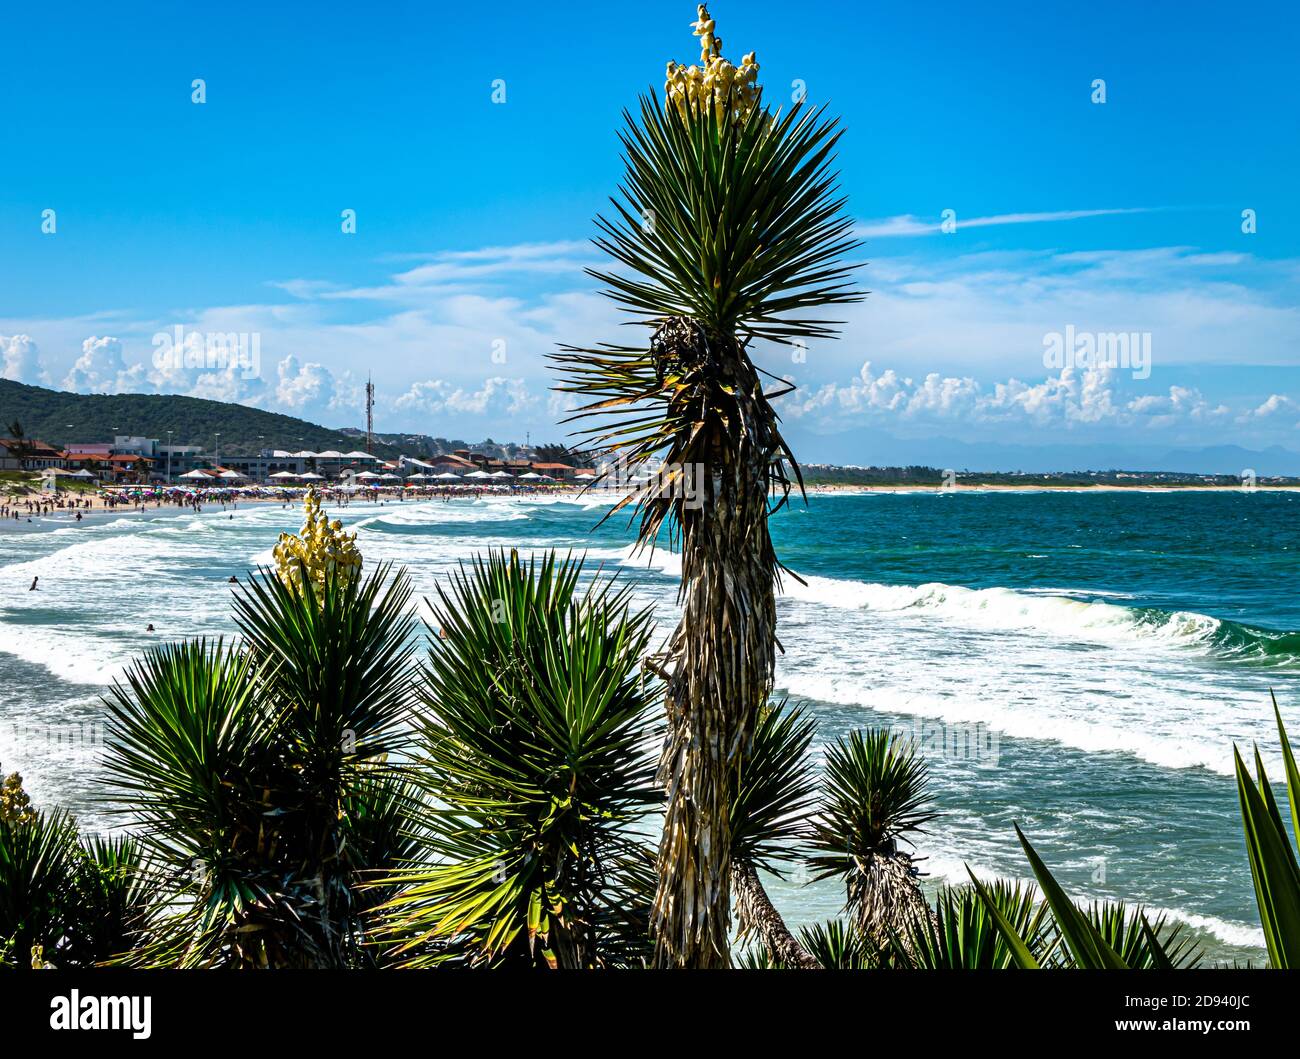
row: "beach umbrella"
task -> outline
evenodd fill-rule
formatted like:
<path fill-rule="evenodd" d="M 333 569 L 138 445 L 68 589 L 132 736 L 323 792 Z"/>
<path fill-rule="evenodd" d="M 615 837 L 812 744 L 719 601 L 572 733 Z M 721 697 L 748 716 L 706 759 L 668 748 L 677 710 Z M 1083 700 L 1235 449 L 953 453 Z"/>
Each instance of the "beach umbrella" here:
<path fill-rule="evenodd" d="M 90 472 L 83 468 L 71 473 L 69 476 L 81 479 L 89 479 L 94 477 Z"/>
<path fill-rule="evenodd" d="M 244 475 L 232 469 L 225 469 L 217 476 L 222 479 L 242 479 L 246 477 Z"/>
<path fill-rule="evenodd" d="M 380 476 L 380 480 L 400 480 L 400 476 L 393 473 L 385 473 Z"/>
<path fill-rule="evenodd" d="M 488 476 L 494 479 L 512 478 L 513 476 L 504 471 L 496 471 Z"/>
<path fill-rule="evenodd" d="M 195 480 L 210 480 L 213 476 L 206 471 L 197 468 L 178 476 L 180 479 Z"/>
<path fill-rule="evenodd" d="M 518 476 L 520 480 L 540 480 L 543 476 L 534 472 L 528 472 Z"/>
<path fill-rule="evenodd" d="M 363 479 L 368 480 L 373 479 L 377 479 L 381 476 L 371 471 L 363 471 L 355 476 L 358 480 Z"/>
<path fill-rule="evenodd" d="M 460 480 L 460 476 L 450 472 L 446 472 L 431 476 L 433 480 Z"/>
<path fill-rule="evenodd" d="M 596 476 L 591 473 L 584 473 L 582 474 L 578 474 L 574 476 L 574 480 L 594 480 Z"/>
<path fill-rule="evenodd" d="M 488 479 L 494 477 L 483 470 L 477 470 L 466 475 L 465 478 L 474 479 Z"/>
<path fill-rule="evenodd" d="M 308 472 L 299 476 L 297 476 L 304 480 L 323 480 L 323 476 L 313 472 Z"/>
<path fill-rule="evenodd" d="M 276 480 L 295 479 L 299 476 L 293 472 L 285 471 L 281 471 L 270 475 L 269 477 Z"/>
<path fill-rule="evenodd" d="M 547 475 L 540 475 L 539 478 L 543 481 L 550 481 L 552 482 L 556 480 L 552 477 Z"/>

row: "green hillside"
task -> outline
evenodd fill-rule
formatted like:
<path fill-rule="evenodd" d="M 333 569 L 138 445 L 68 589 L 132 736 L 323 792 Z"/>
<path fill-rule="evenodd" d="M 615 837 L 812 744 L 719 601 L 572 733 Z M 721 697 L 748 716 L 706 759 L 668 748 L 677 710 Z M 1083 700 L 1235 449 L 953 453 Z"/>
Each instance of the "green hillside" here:
<path fill-rule="evenodd" d="M 0 434 L 7 433 L 6 426 L 18 419 L 28 437 L 57 445 L 81 442 L 111 441 L 115 434 L 146 436 L 165 442 L 170 429 L 172 444 L 198 445 L 211 452 L 215 434 L 220 431 L 220 453 L 229 455 L 252 454 L 265 447 L 271 448 L 351 451 L 364 446 L 364 440 L 296 418 L 235 404 L 173 395 L 122 394 L 118 395 L 80 395 L 0 379 Z M 399 455 L 396 449 L 377 441 L 374 454 L 389 458 Z"/>

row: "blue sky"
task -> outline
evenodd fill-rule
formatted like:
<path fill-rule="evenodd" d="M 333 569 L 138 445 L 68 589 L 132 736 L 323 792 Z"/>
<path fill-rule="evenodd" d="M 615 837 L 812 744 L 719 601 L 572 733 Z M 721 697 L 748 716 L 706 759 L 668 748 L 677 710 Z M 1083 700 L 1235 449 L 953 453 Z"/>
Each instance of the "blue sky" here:
<path fill-rule="evenodd" d="M 339 426 L 361 423 L 360 385 L 374 373 L 379 427 L 461 437 L 560 436 L 546 355 L 558 343 L 625 339 L 616 313 L 584 278 L 593 223 L 620 176 L 616 127 L 639 91 L 660 84 L 665 60 L 695 61 L 691 3 L 569 4 L 563 13 L 505 4 L 50 5 L 8 13 L 9 52 L 0 70 L 0 118 L 10 155 L 0 174 L 0 374 L 72 389 L 181 392 L 243 401 Z M 729 57 L 756 49 L 767 101 L 785 103 L 798 83 L 845 118 L 841 178 L 863 238 L 865 302 L 849 311 L 842 340 L 815 344 L 798 363 L 785 350 L 762 351 L 765 366 L 800 386 L 781 409 L 805 459 L 959 461 L 1010 446 L 1150 453 L 1207 445 L 1300 448 L 1300 226 L 1294 201 L 1300 170 L 1299 16 L 1285 5 L 1195 4 L 787 4 L 726 0 L 710 5 Z M 158 365 L 153 335 L 183 332 L 257 335 L 257 371 Z M 1149 335 L 1150 366 L 1045 363 L 1046 335 L 1073 333 Z M 205 79 L 206 103 L 191 102 L 193 79 Z M 355 210 L 356 233 L 341 232 L 342 210 Z M 1256 232 L 1242 232 L 1244 209 L 1255 210 Z M 1105 103 L 1092 102 L 1094 80 L 1105 80 Z M 42 232 L 43 211 L 53 209 L 55 232 Z M 949 209 L 957 230 L 937 228 Z"/>

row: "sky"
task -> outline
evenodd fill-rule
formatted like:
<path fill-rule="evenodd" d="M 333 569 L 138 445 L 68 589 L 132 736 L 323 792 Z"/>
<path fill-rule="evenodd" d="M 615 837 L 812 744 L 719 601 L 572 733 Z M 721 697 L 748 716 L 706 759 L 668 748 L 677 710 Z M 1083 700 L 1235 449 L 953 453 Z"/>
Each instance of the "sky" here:
<path fill-rule="evenodd" d="M 6 13 L 7 58 L 0 66 L 0 121 L 10 156 L 0 170 L 0 376 L 80 392 L 165 392 L 234 400 L 336 426 L 364 425 L 363 383 L 374 377 L 376 429 L 475 439 L 559 441 L 566 409 L 545 356 L 559 345 L 629 340 L 619 312 L 582 271 L 603 262 L 590 240 L 622 173 L 617 130 L 641 91 L 660 91 L 665 61 L 696 61 L 692 3 L 535 5 L 502 0 L 494 4 L 17 4 Z M 789 437 L 804 461 L 1030 467 L 1049 457 L 1056 464 L 1158 463 L 1168 452 L 1222 446 L 1300 453 L 1300 82 L 1295 73 L 1300 13 L 1284 3 L 881 4 L 717 0 L 710 8 L 729 58 L 756 50 L 766 102 L 785 106 L 800 92 L 844 119 L 837 168 L 863 247 L 854 255 L 867 299 L 842 311 L 842 336 L 798 350 L 757 349 L 760 364 L 798 387 L 777 403 Z M 243 335 L 243 354 L 214 365 L 192 355 L 212 335 Z"/>

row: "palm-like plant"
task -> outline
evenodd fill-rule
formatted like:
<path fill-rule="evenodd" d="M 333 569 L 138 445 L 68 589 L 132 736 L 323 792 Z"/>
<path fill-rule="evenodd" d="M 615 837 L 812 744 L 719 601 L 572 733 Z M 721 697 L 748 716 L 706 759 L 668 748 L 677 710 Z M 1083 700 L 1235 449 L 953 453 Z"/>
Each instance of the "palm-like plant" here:
<path fill-rule="evenodd" d="M 66 812 L 58 810 L 50 812 L 33 812 L 18 819 L 0 817 L 0 947 L 5 963 L 22 967 L 33 966 L 33 959 L 55 962 L 57 953 L 72 928 L 73 884 L 80 854 L 75 823 Z"/>
<path fill-rule="evenodd" d="M 254 574 L 235 599 L 236 622 L 243 636 L 235 647 L 198 641 L 153 650 L 131 667 L 106 701 L 111 714 L 108 771 L 117 797 L 143 826 L 142 837 L 178 897 L 140 957 L 144 962 L 198 966 L 347 966 L 364 963 L 361 883 L 371 869 L 391 869 L 412 850 L 397 821 L 406 814 L 412 793 L 397 781 L 383 781 L 388 756 L 403 746 L 400 724 L 409 710 L 412 679 L 410 592 L 405 576 L 381 566 L 365 579 L 335 568 L 331 558 L 325 577 L 299 576 L 287 568 Z M 326 530 L 318 554 L 337 555 Z"/>
<path fill-rule="evenodd" d="M 1122 903 L 1101 902 L 1083 909 L 1070 899 L 1017 825 L 1016 832 L 1038 882 L 1051 919 L 1045 932 L 1037 921 L 1016 923 L 1006 904 L 995 896 L 995 890 L 969 873 L 973 890 L 1002 935 L 1011 965 L 1023 969 L 1059 967 L 1099 970 L 1194 968 L 1201 960 L 1201 953 L 1179 927 L 1170 927 L 1163 915 L 1152 922 L 1141 907 L 1131 911 Z"/>
<path fill-rule="evenodd" d="M 80 838 L 74 821 L 65 811 L 42 812 L 32 807 L 16 772 L 0 786 L 0 966 L 81 968 L 94 966 L 124 954 L 142 942 L 156 898 L 155 876 L 145 866 L 141 844 L 129 836 Z"/>
<path fill-rule="evenodd" d="M 672 68 L 668 103 L 645 96 L 622 134 L 627 174 L 612 218 L 599 218 L 599 245 L 627 272 L 594 272 L 610 297 L 650 331 L 648 345 L 569 349 L 555 355 L 565 375 L 559 389 L 590 399 L 573 418 L 593 417 L 581 432 L 600 453 L 637 467 L 653 456 L 665 460 L 665 472 L 626 499 L 640 510 L 639 540 L 652 545 L 665 527 L 682 551 L 682 616 L 664 660 L 670 733 L 659 773 L 670 795 L 659 853 L 655 924 L 660 965 L 723 966 L 729 962 L 730 853 L 728 780 L 770 692 L 775 660 L 775 586 L 779 565 L 767 525 L 773 491 L 783 503 L 799 473 L 751 353 L 754 340 L 798 341 L 834 335 L 834 322 L 808 315 L 811 310 L 858 300 L 840 256 L 855 246 L 830 167 L 839 132 L 836 123 L 798 104 L 782 115 L 760 104 L 752 54 L 738 71 L 723 59 L 704 6 L 696 31 L 703 39 L 702 71 Z"/>
<path fill-rule="evenodd" d="M 973 887 L 944 887 L 937 896 L 934 916 L 912 917 L 892 942 L 893 958 L 899 965 L 924 969 L 1004 969 L 1016 966 L 1013 955 L 996 921 Z M 1038 901 L 1034 888 L 999 879 L 987 887 L 987 892 L 1000 913 L 1033 951 L 1044 953 L 1050 944 L 1050 918 L 1046 906 Z"/>
<path fill-rule="evenodd" d="M 455 574 L 432 609 L 439 635 L 432 640 L 418 724 L 418 775 L 429 796 L 426 830 L 434 861 L 384 880 L 398 891 L 384 906 L 384 936 L 398 961 L 413 967 L 455 962 L 475 966 L 593 967 L 639 965 L 648 958 L 652 857 L 635 826 L 661 798 L 653 783 L 653 709 L 639 669 L 652 631 L 648 611 L 630 611 L 628 591 L 604 580 L 580 589 L 582 562 L 548 555 L 525 562 L 514 553 L 491 553 Z"/>
<path fill-rule="evenodd" d="M 760 869 L 780 875 L 790 860 L 797 856 L 797 845 L 806 835 L 808 815 L 814 803 L 815 786 L 807 754 L 815 729 L 814 722 L 784 702 L 762 711 L 750 746 L 740 759 L 730 786 L 730 820 L 732 875 L 740 938 L 756 933 L 766 951 L 781 965 L 809 970 L 821 965 L 791 933 L 761 883 Z"/>
<path fill-rule="evenodd" d="M 1255 753 L 1256 777 L 1252 778 L 1234 745 L 1234 757 L 1240 804 L 1253 882 L 1271 965 L 1276 968 L 1300 968 L 1300 866 L 1257 747 Z M 1273 703 L 1282 753 L 1290 819 L 1296 835 L 1300 837 L 1300 774 L 1275 697 Z"/>
<path fill-rule="evenodd" d="M 878 948 L 886 948 L 895 936 L 906 936 L 915 922 L 929 917 L 929 909 L 918 883 L 919 873 L 910 855 L 898 846 L 901 839 L 924 830 L 924 825 L 937 815 L 927 808 L 927 769 L 912 743 L 887 730 L 854 731 L 827 749 L 824 802 L 812 825 L 813 866 L 819 879 L 839 875 L 846 881 L 848 910 L 858 930 Z"/>
<path fill-rule="evenodd" d="M 74 926 L 57 958 L 60 966 L 87 967 L 106 962 L 127 959 L 132 952 L 146 944 L 151 928 L 152 917 L 160 899 L 160 879 L 148 861 L 145 845 L 132 835 L 93 836 L 82 839 L 73 879 L 72 893 Z"/>

